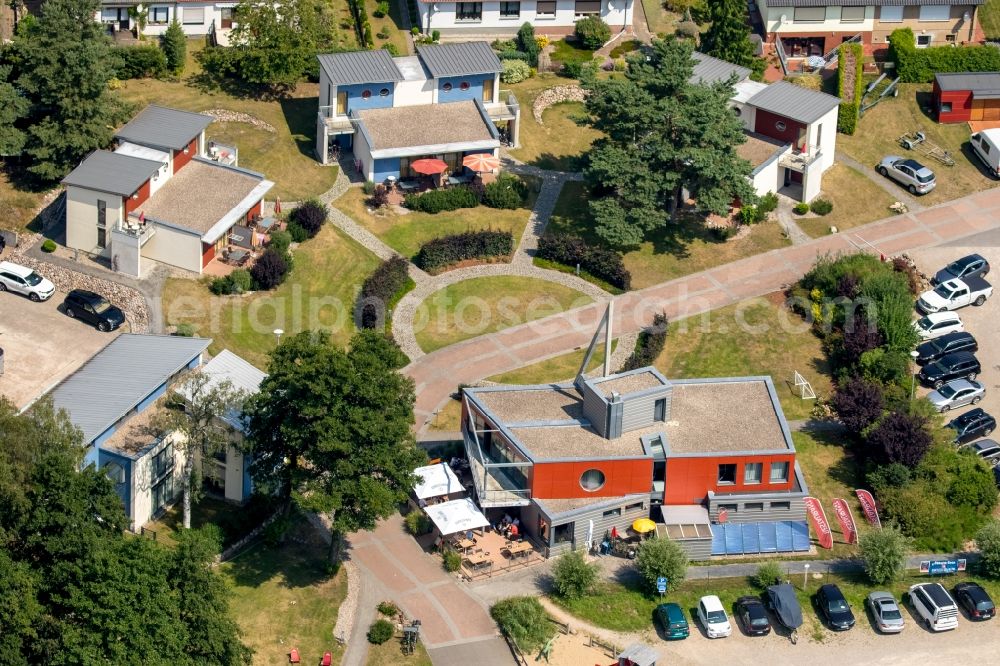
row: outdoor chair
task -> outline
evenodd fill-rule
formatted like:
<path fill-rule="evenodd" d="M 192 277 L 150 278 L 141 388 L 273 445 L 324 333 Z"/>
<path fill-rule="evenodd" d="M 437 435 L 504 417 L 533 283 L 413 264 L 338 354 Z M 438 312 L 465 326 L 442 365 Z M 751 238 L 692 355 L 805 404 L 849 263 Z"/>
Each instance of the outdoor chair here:
<path fill-rule="evenodd" d="M 321 666 L 332 666 L 332 655 L 329 651 L 324 653 L 323 657 L 320 663 Z"/>
<path fill-rule="evenodd" d="M 289 663 L 296 664 L 301 663 L 301 659 L 297 648 L 292 648 L 289 653 Z"/>

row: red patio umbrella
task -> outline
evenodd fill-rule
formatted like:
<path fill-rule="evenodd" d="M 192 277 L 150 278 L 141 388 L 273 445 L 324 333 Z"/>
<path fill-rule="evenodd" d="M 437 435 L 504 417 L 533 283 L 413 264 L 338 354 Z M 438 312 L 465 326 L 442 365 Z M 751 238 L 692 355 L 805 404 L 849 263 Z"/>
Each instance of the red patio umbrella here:
<path fill-rule="evenodd" d="M 448 169 L 448 165 L 443 161 L 439 159 L 429 158 L 425 158 L 414 161 L 410 164 L 410 168 L 417 173 L 428 175 L 436 175 L 441 173 Z"/>
<path fill-rule="evenodd" d="M 476 154 L 471 154 L 464 157 L 462 162 L 464 166 L 476 172 L 480 173 L 493 171 L 499 168 L 500 164 L 500 159 L 489 153 L 480 153 Z"/>
<path fill-rule="evenodd" d="M 280 198 L 276 197 L 274 205 L 274 212 L 276 215 L 280 215 L 281 211 L 281 205 Z"/>

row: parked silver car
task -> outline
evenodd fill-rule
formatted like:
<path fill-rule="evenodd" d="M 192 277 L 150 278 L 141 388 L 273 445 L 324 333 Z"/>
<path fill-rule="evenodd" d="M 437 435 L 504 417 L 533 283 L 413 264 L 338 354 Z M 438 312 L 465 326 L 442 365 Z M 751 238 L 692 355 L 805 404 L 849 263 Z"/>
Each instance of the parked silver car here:
<path fill-rule="evenodd" d="M 879 631 L 886 633 L 898 633 L 902 631 L 904 626 L 904 619 L 896 600 L 890 592 L 876 591 L 869 594 L 866 598 L 866 605 L 871 612 Z"/>
<path fill-rule="evenodd" d="M 927 398 L 940 413 L 957 407 L 979 403 L 985 394 L 985 387 L 981 383 L 964 379 L 955 379 L 928 394 Z"/>
<path fill-rule="evenodd" d="M 912 194 L 926 194 L 936 187 L 935 173 L 915 160 L 898 156 L 887 156 L 879 163 L 877 170 L 881 175 L 893 179 L 906 188 Z"/>

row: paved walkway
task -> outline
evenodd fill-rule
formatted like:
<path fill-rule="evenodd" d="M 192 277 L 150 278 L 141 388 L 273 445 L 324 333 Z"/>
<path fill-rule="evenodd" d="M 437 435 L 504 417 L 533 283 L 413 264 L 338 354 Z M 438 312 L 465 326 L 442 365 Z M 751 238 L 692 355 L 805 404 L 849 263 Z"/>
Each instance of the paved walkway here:
<path fill-rule="evenodd" d="M 779 202 L 775 214 L 778 222 L 793 245 L 802 245 L 808 243 L 812 238 L 802 230 L 795 219 L 792 214 L 792 208 L 797 202 L 786 195 L 778 194 Z"/>
<path fill-rule="evenodd" d="M 835 160 L 862 173 L 877 185 L 899 201 L 905 204 L 910 212 L 917 212 L 925 209 L 926 207 L 909 194 L 901 187 L 893 181 L 880 175 L 872 168 L 859 162 L 842 152 L 837 152 Z"/>
<path fill-rule="evenodd" d="M 818 257 L 833 252 L 853 252 L 869 244 L 887 255 L 899 253 L 1000 227 L 1000 188 L 977 193 L 933 208 L 892 217 L 841 233 L 761 254 L 638 291 L 616 297 L 615 333 L 637 332 L 650 323 L 654 313 L 664 309 L 672 320 L 688 317 L 754 297 L 758 297 L 790 285 L 808 271 Z M 410 363 L 404 371 L 415 380 L 417 393 L 416 411 L 418 424 L 428 420 L 460 383 L 470 384 L 488 376 L 553 357 L 589 342 L 606 305 L 601 302 L 479 337 L 421 356 Z"/>

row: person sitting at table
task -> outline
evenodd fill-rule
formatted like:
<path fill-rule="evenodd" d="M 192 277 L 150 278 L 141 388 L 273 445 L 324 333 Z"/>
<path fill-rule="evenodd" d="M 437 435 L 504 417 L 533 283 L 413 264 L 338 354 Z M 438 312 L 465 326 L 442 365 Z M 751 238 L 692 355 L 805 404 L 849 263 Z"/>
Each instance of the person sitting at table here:
<path fill-rule="evenodd" d="M 508 535 L 507 535 L 509 539 L 514 540 L 519 537 L 519 529 L 517 524 L 512 523 L 509 528 Z"/>

